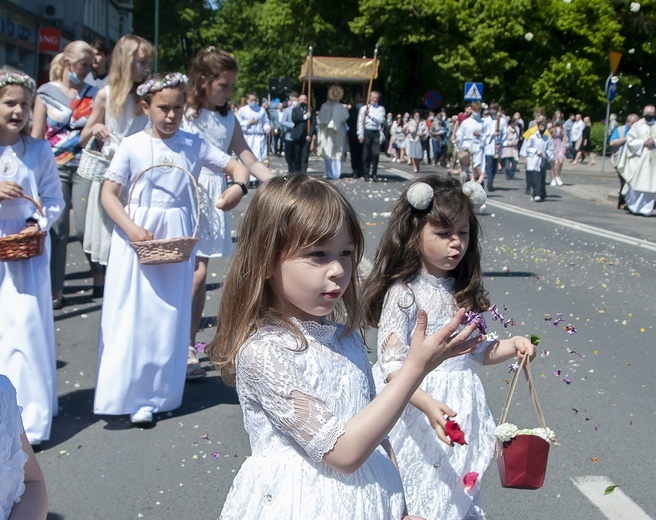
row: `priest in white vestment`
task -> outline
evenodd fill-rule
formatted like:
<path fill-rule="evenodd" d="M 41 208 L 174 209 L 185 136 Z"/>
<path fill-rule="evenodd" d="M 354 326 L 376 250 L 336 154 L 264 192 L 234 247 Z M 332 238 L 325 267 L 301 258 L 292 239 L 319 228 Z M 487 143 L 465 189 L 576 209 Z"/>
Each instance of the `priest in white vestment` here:
<path fill-rule="evenodd" d="M 325 162 L 326 174 L 327 178 L 332 179 L 337 179 L 341 177 L 342 165 L 346 141 L 346 125 L 349 115 L 348 110 L 339 102 L 343 95 L 343 89 L 337 85 L 333 85 L 328 92 L 328 99 L 321 107 L 318 113 L 317 121 L 319 126 L 318 140 L 320 149 Z"/>
<path fill-rule="evenodd" d="M 656 137 L 656 110 L 653 105 L 649 105 L 644 108 L 643 117 L 632 125 L 627 135 L 625 155 L 621 159 L 618 168 L 626 181 L 625 187 L 627 208 L 631 213 L 650 216 L 654 208 L 656 188 L 656 153 L 654 147 L 654 141 Z"/>

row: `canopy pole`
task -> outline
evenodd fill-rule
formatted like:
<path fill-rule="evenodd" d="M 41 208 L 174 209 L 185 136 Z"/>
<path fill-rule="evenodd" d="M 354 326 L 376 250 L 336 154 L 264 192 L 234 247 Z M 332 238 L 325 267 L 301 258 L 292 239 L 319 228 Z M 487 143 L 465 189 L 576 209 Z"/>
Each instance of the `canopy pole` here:
<path fill-rule="evenodd" d="M 366 100 L 366 104 L 370 104 L 370 98 L 374 76 L 376 72 L 377 59 L 378 49 L 378 45 L 377 43 L 374 52 L 373 68 L 372 71 L 369 81 L 367 96 Z"/>
<path fill-rule="evenodd" d="M 312 84 L 313 62 L 313 49 L 310 45 L 308 54 L 309 58 L 308 73 L 308 112 L 310 115 L 307 120 L 307 132 L 309 137 L 311 134 L 311 119 L 312 121 L 311 112 L 311 106 Z"/>

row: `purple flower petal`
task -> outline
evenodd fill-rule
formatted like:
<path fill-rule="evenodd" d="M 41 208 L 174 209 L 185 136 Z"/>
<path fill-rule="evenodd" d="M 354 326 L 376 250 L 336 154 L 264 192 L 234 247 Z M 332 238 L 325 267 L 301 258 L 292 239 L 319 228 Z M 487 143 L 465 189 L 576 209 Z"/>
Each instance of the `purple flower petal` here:
<path fill-rule="evenodd" d="M 562 380 L 564 382 L 568 385 L 570 385 L 572 381 L 565 377 L 563 377 Z"/>

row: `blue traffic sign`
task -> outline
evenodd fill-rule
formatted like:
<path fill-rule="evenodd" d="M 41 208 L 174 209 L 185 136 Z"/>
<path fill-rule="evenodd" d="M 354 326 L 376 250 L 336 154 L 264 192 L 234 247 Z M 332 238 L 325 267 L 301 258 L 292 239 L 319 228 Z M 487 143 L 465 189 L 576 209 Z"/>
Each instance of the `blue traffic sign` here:
<path fill-rule="evenodd" d="M 610 75 L 607 80 L 605 87 L 605 92 L 608 102 L 612 102 L 616 96 L 618 91 L 618 83 L 619 77 Z"/>
<path fill-rule="evenodd" d="M 483 97 L 483 83 L 470 82 L 466 82 L 464 90 L 464 101 L 482 101 Z"/>

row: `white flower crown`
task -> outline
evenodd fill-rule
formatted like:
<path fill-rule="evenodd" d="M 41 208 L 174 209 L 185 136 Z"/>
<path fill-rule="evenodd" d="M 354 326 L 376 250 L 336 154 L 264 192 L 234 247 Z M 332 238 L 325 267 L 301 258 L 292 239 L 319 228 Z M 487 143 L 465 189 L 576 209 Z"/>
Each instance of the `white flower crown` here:
<path fill-rule="evenodd" d="M 415 209 L 422 211 L 427 209 L 430 205 L 434 197 L 435 192 L 432 186 L 424 182 L 417 182 L 408 189 L 407 194 L 408 203 Z M 486 202 L 487 198 L 486 192 L 478 182 L 472 181 L 467 181 L 462 186 L 462 191 L 471 201 L 475 209 L 480 208 Z"/>
<path fill-rule="evenodd" d="M 2 72 L 0 75 L 0 88 L 4 87 L 8 85 L 13 84 L 20 85 L 28 89 L 32 93 L 34 93 L 36 89 L 36 83 L 31 77 L 26 74 L 11 72 Z"/>
<path fill-rule="evenodd" d="M 160 79 L 151 79 L 144 83 L 138 86 L 136 92 L 139 97 L 142 97 L 149 93 L 159 92 L 166 88 L 181 86 L 186 86 L 188 82 L 187 75 L 177 72 L 173 73 L 170 73 Z"/>

